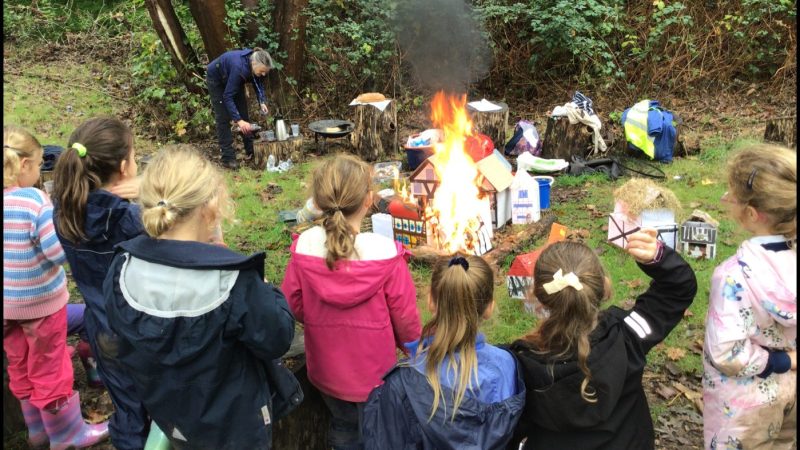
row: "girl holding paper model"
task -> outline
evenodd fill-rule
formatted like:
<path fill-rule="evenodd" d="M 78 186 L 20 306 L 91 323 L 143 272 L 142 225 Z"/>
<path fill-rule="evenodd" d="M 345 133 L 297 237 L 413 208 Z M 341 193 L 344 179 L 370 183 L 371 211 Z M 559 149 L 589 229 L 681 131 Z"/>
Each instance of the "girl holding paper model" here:
<path fill-rule="evenodd" d="M 511 348 L 521 365 L 527 391 L 526 406 L 517 429 L 516 440 L 525 439 L 523 449 L 654 449 L 654 431 L 647 401 L 642 385 L 642 378 L 648 352 L 665 338 L 680 321 L 694 298 L 697 288 L 695 274 L 687 263 L 673 250 L 657 240 L 656 229 L 644 229 L 629 236 L 626 252 L 632 256 L 642 271 L 653 279 L 648 290 L 638 297 L 632 310 L 624 310 L 616 307 L 600 310 L 600 305 L 611 296 L 611 284 L 595 252 L 585 245 L 573 242 L 558 242 L 546 247 L 535 265 L 532 294 L 549 311 L 549 315 L 528 335 L 512 344 Z"/>

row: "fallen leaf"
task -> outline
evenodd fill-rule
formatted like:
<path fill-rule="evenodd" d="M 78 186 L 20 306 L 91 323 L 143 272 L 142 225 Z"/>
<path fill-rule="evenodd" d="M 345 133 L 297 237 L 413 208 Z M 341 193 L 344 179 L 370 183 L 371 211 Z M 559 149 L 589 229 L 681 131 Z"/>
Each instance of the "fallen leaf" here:
<path fill-rule="evenodd" d="M 669 373 L 673 376 L 677 376 L 681 374 L 681 371 L 679 367 L 674 363 L 670 361 L 668 361 L 665 365 L 665 367 Z"/>
<path fill-rule="evenodd" d="M 635 301 L 632 299 L 627 299 L 622 302 L 622 307 L 627 310 L 633 308 L 635 304 Z"/>
<path fill-rule="evenodd" d="M 701 203 L 699 202 L 691 202 L 688 204 L 690 208 L 697 208 L 701 206 Z"/>
<path fill-rule="evenodd" d="M 702 180 L 701 181 L 701 185 L 710 185 L 715 183 L 715 181 L 706 178 Z"/>
<path fill-rule="evenodd" d="M 642 286 L 643 282 L 642 279 L 636 279 L 632 280 L 623 282 L 631 289 L 636 289 Z"/>
<path fill-rule="evenodd" d="M 601 228 L 601 232 L 602 230 L 605 234 L 607 232 L 609 228 L 608 224 L 604 224 Z"/>
<path fill-rule="evenodd" d="M 691 401 L 699 413 L 701 414 L 703 413 L 704 405 L 703 401 L 702 396 L 699 398 L 695 398 Z"/>
<path fill-rule="evenodd" d="M 587 204 L 585 208 L 591 211 L 592 211 L 596 210 L 596 206 L 593 204 Z"/>
<path fill-rule="evenodd" d="M 86 412 L 86 421 L 91 424 L 95 424 L 103 422 L 107 420 L 111 416 L 111 412 L 104 414 L 98 411 L 87 409 Z"/>
<path fill-rule="evenodd" d="M 685 357 L 686 353 L 686 351 L 680 348 L 672 347 L 667 347 L 666 350 L 666 354 L 668 358 L 672 361 L 676 361 Z"/>
<path fill-rule="evenodd" d="M 694 313 L 690 310 L 688 309 L 684 311 L 683 317 L 693 317 L 694 315 Z"/>

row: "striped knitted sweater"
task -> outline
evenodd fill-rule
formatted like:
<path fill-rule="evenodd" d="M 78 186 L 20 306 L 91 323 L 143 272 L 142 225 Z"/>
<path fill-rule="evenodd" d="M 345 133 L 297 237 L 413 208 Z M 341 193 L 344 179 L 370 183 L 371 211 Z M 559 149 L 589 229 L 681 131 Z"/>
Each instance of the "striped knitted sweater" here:
<path fill-rule="evenodd" d="M 69 295 L 67 290 L 65 273 L 62 267 L 66 260 L 63 250 L 56 235 L 53 223 L 53 207 L 45 193 L 35 188 L 10 187 L 4 189 L 4 201 L 3 210 L 4 220 L 3 237 L 4 294 L 3 311 L 4 319 L 19 320 L 29 320 L 48 316 L 56 312 L 66 305 Z"/>

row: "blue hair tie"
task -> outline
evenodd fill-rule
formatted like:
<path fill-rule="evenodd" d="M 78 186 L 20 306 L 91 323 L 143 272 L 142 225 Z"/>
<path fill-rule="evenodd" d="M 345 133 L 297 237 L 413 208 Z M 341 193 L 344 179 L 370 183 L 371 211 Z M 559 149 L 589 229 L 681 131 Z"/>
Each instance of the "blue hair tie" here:
<path fill-rule="evenodd" d="M 453 257 L 449 262 L 448 267 L 450 267 L 456 264 L 459 264 L 466 272 L 469 268 L 469 264 L 465 257 L 459 256 L 456 257 Z"/>

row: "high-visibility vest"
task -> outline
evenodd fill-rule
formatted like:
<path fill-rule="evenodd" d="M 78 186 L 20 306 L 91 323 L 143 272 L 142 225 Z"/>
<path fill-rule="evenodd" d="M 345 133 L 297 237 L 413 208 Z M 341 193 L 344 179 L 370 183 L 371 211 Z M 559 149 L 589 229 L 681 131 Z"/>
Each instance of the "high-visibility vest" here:
<path fill-rule="evenodd" d="M 625 135 L 627 142 L 643 151 L 650 159 L 655 159 L 655 144 L 654 146 L 655 137 L 649 136 L 647 123 L 650 100 L 642 100 L 629 109 L 626 116 L 626 119 L 623 124 Z"/>

